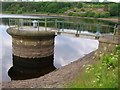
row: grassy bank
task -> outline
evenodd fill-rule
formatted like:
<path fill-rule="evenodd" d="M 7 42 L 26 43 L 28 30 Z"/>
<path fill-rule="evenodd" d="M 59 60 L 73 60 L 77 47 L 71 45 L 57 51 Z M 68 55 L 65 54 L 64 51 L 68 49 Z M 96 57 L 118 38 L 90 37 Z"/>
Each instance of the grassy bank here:
<path fill-rule="evenodd" d="M 65 84 L 67 88 L 118 88 L 118 61 L 120 58 L 120 54 L 119 56 L 120 50 L 120 45 L 117 45 L 114 52 L 110 54 L 104 56 L 103 54 L 100 55 L 100 59 L 101 61 L 93 63 L 94 64 L 88 65 L 83 65 L 84 69 L 84 71 L 80 74 L 70 83 Z"/>
<path fill-rule="evenodd" d="M 54 2 L 23 2 L 25 3 L 19 2 L 20 3 L 16 2 L 4 2 L 3 1 L 2 6 L 3 13 L 18 14 L 31 13 L 38 14 L 42 14 L 44 13 L 49 14 L 53 13 L 51 14 L 59 14 L 71 16 L 89 17 L 100 18 L 107 18 L 113 16 L 118 16 L 119 12 L 118 7 L 119 4 L 118 3 L 108 2 L 104 3 L 103 1 L 103 3 L 99 2 L 71 2 L 73 3 L 69 2 L 56 2 L 58 3 Z"/>

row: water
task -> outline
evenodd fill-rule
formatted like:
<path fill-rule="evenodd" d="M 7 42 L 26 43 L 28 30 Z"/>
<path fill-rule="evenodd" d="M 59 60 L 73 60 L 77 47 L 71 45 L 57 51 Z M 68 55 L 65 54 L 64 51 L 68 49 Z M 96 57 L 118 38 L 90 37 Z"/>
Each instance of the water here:
<path fill-rule="evenodd" d="M 98 47 L 98 42 L 97 40 L 93 40 L 81 38 L 77 38 L 65 36 L 57 36 L 55 39 L 55 59 L 54 63 L 55 67 L 60 68 L 62 66 L 64 66 L 70 63 L 71 62 L 72 62 L 84 56 L 86 55 L 84 54 L 87 54 L 97 49 Z"/>
<path fill-rule="evenodd" d="M 45 17 L 47 16 L 35 16 L 33 17 L 29 15 L 30 16 L 26 15 L 19 15 L 7 14 L 0 14 L 0 18 L 24 18 L 33 19 L 37 19 L 42 18 L 40 19 L 45 18 L 47 18 Z M 60 18 L 58 17 L 47 17 L 48 18 Z"/>
<path fill-rule="evenodd" d="M 0 44 L 0 54 L 1 52 L 0 57 L 0 83 L 2 80 L 2 76 L 1 78 L 2 70 L 2 66 L 1 68 L 2 64 L 2 44 Z M 0 42 L 2 42 L 2 30 L 0 28 Z M 0 88 L 1 90 L 1 85 Z"/>
<path fill-rule="evenodd" d="M 97 40 L 82 38 L 73 37 L 69 35 L 59 35 L 55 37 L 55 41 L 54 54 L 54 66 L 57 68 L 59 68 L 68 64 L 69 64 L 74 61 L 78 59 L 95 50 L 98 48 L 99 42 Z M 2 46 L 0 46 L 0 51 L 1 55 L 0 60 L 1 61 L 3 62 L 0 62 L 0 66 L 2 66 L 2 82 L 11 81 L 10 77 L 8 75 L 8 71 L 13 64 L 12 63 L 12 40 L 11 36 L 6 33 L 6 29 L 8 28 L 7 23 L 5 26 L 5 23 L 2 23 L 2 25 L 0 25 L 0 30 L 2 30 L 2 34 L 1 35 L 0 33 L 0 40 L 2 44 Z M 88 31 L 87 33 L 89 33 Z M 2 52 L 1 50 L 2 48 Z M 2 37 L 1 36 L 2 35 Z"/>
<path fill-rule="evenodd" d="M 10 79 L 7 73 L 9 69 L 12 65 L 12 54 L 11 56 L 12 50 L 12 40 L 11 36 L 10 36 L 6 33 L 6 29 L 9 27 L 1 25 L 2 33 L 2 53 L 1 51 L 2 55 L 2 80 L 5 81 L 10 81 Z"/>

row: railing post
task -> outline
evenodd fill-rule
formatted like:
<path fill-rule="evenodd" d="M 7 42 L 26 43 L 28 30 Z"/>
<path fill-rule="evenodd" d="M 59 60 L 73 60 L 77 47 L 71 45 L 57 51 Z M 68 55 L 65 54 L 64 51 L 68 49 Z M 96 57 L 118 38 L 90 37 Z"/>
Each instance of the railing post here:
<path fill-rule="evenodd" d="M 55 21 L 55 26 L 57 30 L 57 18 Z"/>
<path fill-rule="evenodd" d="M 99 37 L 100 33 L 100 24 L 97 25 L 97 30 L 96 34 L 95 39 L 99 39 L 100 35 Z"/>
<path fill-rule="evenodd" d="M 60 34 L 60 21 L 58 24 L 58 30 L 57 34 Z"/>
<path fill-rule="evenodd" d="M 31 26 L 31 20 L 29 18 L 29 26 Z"/>
<path fill-rule="evenodd" d="M 45 18 L 45 31 L 47 31 L 47 18 Z"/>
<path fill-rule="evenodd" d="M 64 20 L 62 23 L 62 31 L 64 31 Z"/>
<path fill-rule="evenodd" d="M 19 18 L 18 21 L 17 25 L 18 23 L 18 31 L 19 29 Z"/>
<path fill-rule="evenodd" d="M 17 23 L 15 18 L 15 27 L 17 27 Z"/>
<path fill-rule="evenodd" d="M 112 34 L 116 35 L 116 30 L 117 24 L 115 24 L 114 29 L 114 33 Z"/>
<path fill-rule="evenodd" d="M 91 32 L 92 28 L 91 26 L 93 25 L 90 25 L 90 30 Z"/>
<path fill-rule="evenodd" d="M 114 25 L 114 30 L 112 39 L 114 40 L 115 38 L 115 36 L 117 32 L 117 24 Z"/>
<path fill-rule="evenodd" d="M 38 21 L 38 32 L 39 30 L 39 19 Z"/>
<path fill-rule="evenodd" d="M 98 24 L 98 31 L 100 35 L 100 24 Z"/>
<path fill-rule="evenodd" d="M 19 19 L 19 24 L 20 24 L 19 26 L 22 30 L 23 26 L 23 19 Z"/>
<path fill-rule="evenodd" d="M 60 23 L 58 23 L 58 32 L 60 32 Z"/>
<path fill-rule="evenodd" d="M 80 29 L 79 27 L 80 31 L 82 31 L 82 26 L 80 22 Z"/>
<path fill-rule="evenodd" d="M 77 22 L 76 29 L 76 35 L 78 38 L 79 34 L 79 27 Z"/>
<path fill-rule="evenodd" d="M 10 29 L 10 17 L 9 19 L 9 22 L 8 25 Z"/>

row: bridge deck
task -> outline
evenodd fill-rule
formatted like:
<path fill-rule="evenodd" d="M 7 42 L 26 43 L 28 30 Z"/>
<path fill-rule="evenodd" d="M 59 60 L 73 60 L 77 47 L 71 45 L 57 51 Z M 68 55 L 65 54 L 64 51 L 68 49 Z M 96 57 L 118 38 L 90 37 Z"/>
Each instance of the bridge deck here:
<path fill-rule="evenodd" d="M 35 28 L 32 26 L 21 26 L 23 27 L 19 27 L 19 30 L 23 30 L 27 31 L 25 30 L 30 31 L 47 31 L 45 30 L 50 31 L 56 32 L 57 35 L 58 30 L 55 28 L 47 27 L 47 29 L 44 28 L 46 27 L 39 27 Z M 73 30 L 67 29 L 63 31 L 62 32 L 62 28 L 59 32 L 60 32 L 60 34 L 64 35 L 68 35 L 75 36 L 76 32 L 76 30 Z M 79 36 L 82 37 L 86 38 L 95 39 L 93 38 L 97 35 L 93 34 L 83 33 L 79 33 Z M 18 29 L 18 27 L 12 27 L 17 29 Z"/>
<path fill-rule="evenodd" d="M 46 31 L 44 30 L 56 32 L 56 34 L 58 34 L 57 32 L 59 31 L 57 29 L 57 28 L 46 27 L 48 28 L 46 30 L 45 27 L 34 28 L 33 26 L 21 26 L 23 27 L 19 27 L 19 31 L 20 30 L 34 31 Z M 109 43 L 110 42 L 114 43 L 118 43 L 118 38 L 113 36 L 111 33 L 111 35 L 109 34 L 104 34 L 100 35 L 99 41 L 102 42 L 108 42 Z M 61 32 L 59 34 L 69 36 L 76 37 L 76 30 L 66 30 L 62 31 L 62 28 L 59 32 Z M 84 38 L 91 39 L 95 39 L 95 37 L 96 35 L 92 33 L 93 34 L 89 33 L 91 34 L 85 33 L 79 33 L 79 38 Z M 17 27 L 12 27 L 17 29 L 18 29 Z"/>

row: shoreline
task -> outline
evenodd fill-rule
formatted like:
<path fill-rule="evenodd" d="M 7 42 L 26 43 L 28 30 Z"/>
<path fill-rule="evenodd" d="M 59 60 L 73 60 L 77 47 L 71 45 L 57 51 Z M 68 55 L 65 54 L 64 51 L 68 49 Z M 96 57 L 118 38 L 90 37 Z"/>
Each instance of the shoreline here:
<path fill-rule="evenodd" d="M 75 17 L 75 18 L 79 18 L 80 19 L 80 18 L 84 18 L 84 19 L 96 19 L 96 20 L 105 20 L 105 21 L 112 21 L 112 22 L 117 22 L 117 23 L 119 22 L 119 19 L 110 19 L 110 18 L 79 17 L 79 16 L 55 15 L 55 14 L 27 14 L 27 13 L 26 14 L 14 14 L 14 15 L 32 15 L 32 16 L 53 16 L 53 17 L 66 17 L 66 18 L 72 18 Z M 2 14 L 6 14 L 6 13 L 2 13 Z M 8 13 L 7 14 L 8 14 Z M 11 15 L 12 15 L 12 14 Z"/>
<path fill-rule="evenodd" d="M 105 20 L 114 22 L 118 22 L 118 19 L 114 19 L 106 18 L 99 18 L 89 17 L 85 17 L 73 16 L 61 15 L 49 14 L 51 15 L 45 14 L 21 14 L 24 15 L 31 15 L 35 16 L 33 15 L 37 16 L 44 15 L 48 16 L 52 16 L 65 17 L 69 17 L 67 18 L 71 17 L 69 18 L 73 17 L 78 18 L 91 19 L 101 20 Z"/>

